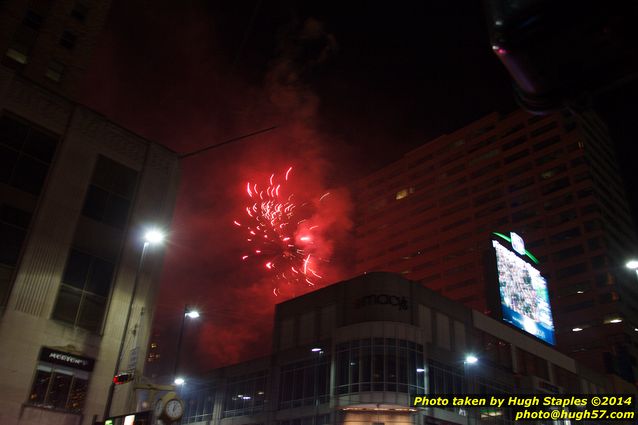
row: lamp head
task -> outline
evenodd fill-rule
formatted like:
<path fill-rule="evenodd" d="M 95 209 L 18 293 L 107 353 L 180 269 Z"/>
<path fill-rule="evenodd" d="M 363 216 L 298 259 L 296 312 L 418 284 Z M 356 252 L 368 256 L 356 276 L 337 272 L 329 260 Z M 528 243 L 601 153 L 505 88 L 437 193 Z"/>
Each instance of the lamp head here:
<path fill-rule="evenodd" d="M 144 235 L 144 242 L 152 245 L 155 244 L 159 244 L 163 242 L 165 235 L 161 230 L 157 229 L 153 228 L 155 229 L 149 229 Z"/>

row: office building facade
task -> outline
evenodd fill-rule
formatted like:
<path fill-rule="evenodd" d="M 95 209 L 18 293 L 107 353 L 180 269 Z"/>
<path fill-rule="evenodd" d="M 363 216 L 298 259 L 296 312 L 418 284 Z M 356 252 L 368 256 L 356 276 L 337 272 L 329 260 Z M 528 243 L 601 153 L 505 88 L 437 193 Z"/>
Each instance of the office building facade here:
<path fill-rule="evenodd" d="M 361 273 L 378 270 L 392 271 L 403 275 L 479 311 L 498 316 L 492 297 L 494 282 L 486 271 L 494 264 L 486 264 L 485 255 L 491 248 L 490 239 L 494 232 L 505 234 L 515 232 L 525 240 L 526 246 L 539 260 L 539 269 L 548 280 L 555 322 L 558 347 L 566 353 L 594 367 L 621 375 L 632 383 L 635 379 L 638 326 L 638 287 L 635 275 L 624 267 L 626 260 L 637 253 L 636 235 L 617 168 L 613 148 L 603 123 L 592 112 L 530 116 L 521 110 L 505 116 L 491 114 L 451 134 L 442 136 L 405 155 L 402 159 L 368 176 L 357 183 L 353 191 L 358 209 L 356 224 L 356 272 Z"/>
<path fill-rule="evenodd" d="M 9 1 L 0 3 L 0 227 L 0 376 L 4 377 L 0 405 L 0 424 L 87 424 L 102 419 L 121 345 L 123 349 L 118 371 L 132 372 L 137 379 L 143 369 L 161 266 L 163 247 L 148 247 L 141 269 L 142 235 L 147 226 L 169 227 L 177 189 L 178 161 L 176 153 L 116 125 L 103 116 L 75 102 L 78 80 L 88 64 L 90 53 L 106 17 L 108 1 Z M 114 394 L 111 413 L 120 414 L 131 408 L 133 383 L 118 386 Z M 136 289 L 127 330 L 125 324 L 135 285 Z"/>
<path fill-rule="evenodd" d="M 215 370 L 205 379 L 187 378 L 182 393 L 186 409 L 181 424 L 239 425 L 250 424 L 270 425 L 367 424 L 382 423 L 438 425 L 488 423 L 508 424 L 513 422 L 508 409 L 416 408 L 410 405 L 410 394 L 523 394 L 594 393 L 608 391 L 605 376 L 583 368 L 569 357 L 523 333 L 395 274 L 387 273 L 370 273 L 314 291 L 276 306 L 272 356 Z M 477 358 L 476 363 L 466 362 L 470 353 Z"/>

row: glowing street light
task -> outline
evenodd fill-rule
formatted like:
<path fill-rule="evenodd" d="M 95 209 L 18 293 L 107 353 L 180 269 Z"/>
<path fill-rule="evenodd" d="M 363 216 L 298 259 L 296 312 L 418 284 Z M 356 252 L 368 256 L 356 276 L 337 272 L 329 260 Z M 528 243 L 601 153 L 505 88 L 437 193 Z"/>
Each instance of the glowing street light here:
<path fill-rule="evenodd" d="M 184 384 L 185 382 L 184 378 L 180 377 L 176 377 L 174 380 L 174 384 L 176 385 L 180 385 L 180 386 Z"/>
<path fill-rule="evenodd" d="M 637 270 L 638 272 L 638 260 L 631 260 L 626 263 L 626 267 L 633 270 Z"/>
<path fill-rule="evenodd" d="M 175 377 L 175 381 L 176 385 L 180 385 L 176 381 L 183 378 L 178 377 L 178 370 L 184 329 L 185 319 L 187 317 L 191 319 L 196 319 L 200 317 L 200 314 L 198 310 L 188 306 L 189 305 L 185 305 L 184 308 L 180 328 L 177 344 L 175 363 L 173 376 Z"/>
<path fill-rule="evenodd" d="M 192 319 L 195 319 L 200 317 L 200 313 L 197 310 L 193 309 L 191 310 L 186 312 L 185 315 L 186 316 Z"/>
<path fill-rule="evenodd" d="M 134 279 L 134 281 L 122 335 L 118 354 L 113 375 L 118 376 L 124 349 L 126 338 L 129 333 L 130 320 L 139 282 L 140 275 L 142 270 L 147 252 L 149 246 L 154 245 L 161 244 L 165 237 L 165 233 L 156 228 L 151 228 L 146 231 L 143 238 L 143 244 Z M 110 417 L 110 411 L 114 394 L 114 381 L 109 388 L 103 416 L 105 418 Z"/>
<path fill-rule="evenodd" d="M 626 267 L 636 272 L 636 276 L 638 277 L 638 260 L 633 259 L 635 260 L 631 260 L 626 263 Z"/>
<path fill-rule="evenodd" d="M 165 237 L 165 233 L 158 229 L 154 228 L 150 229 L 145 233 L 144 238 L 145 243 L 148 243 L 152 245 L 162 243 Z"/>
<path fill-rule="evenodd" d="M 478 362 L 478 358 L 476 356 L 472 354 L 468 354 L 465 358 L 465 361 L 463 361 L 467 364 L 474 364 Z"/>

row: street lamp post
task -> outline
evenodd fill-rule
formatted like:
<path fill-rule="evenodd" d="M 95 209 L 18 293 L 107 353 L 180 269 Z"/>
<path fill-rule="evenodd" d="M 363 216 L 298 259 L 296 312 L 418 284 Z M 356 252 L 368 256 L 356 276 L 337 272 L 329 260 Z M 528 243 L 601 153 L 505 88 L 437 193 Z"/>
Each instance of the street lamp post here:
<path fill-rule="evenodd" d="M 626 263 L 626 267 L 636 272 L 636 276 L 638 277 L 638 260 L 631 260 Z"/>
<path fill-rule="evenodd" d="M 151 229 L 144 234 L 144 242 L 136 271 L 131 295 L 128 306 L 127 313 L 123 330 L 117 357 L 113 375 L 114 377 L 118 375 L 122 357 L 131 317 L 133 304 L 135 299 L 140 277 L 147 251 L 149 246 L 162 243 L 165 236 L 164 233 L 156 229 Z M 103 416 L 104 420 L 109 417 L 114 394 L 115 382 L 115 378 L 110 384 Z"/>
<path fill-rule="evenodd" d="M 200 314 L 196 309 L 189 308 L 189 306 L 185 304 L 184 308 L 179 331 L 176 352 L 176 357 L 175 361 L 173 375 L 175 385 L 181 385 L 185 383 L 184 379 L 178 376 L 178 372 L 180 356 L 181 352 L 181 347 L 183 336 L 185 321 L 186 317 L 193 319 L 199 318 Z"/>
<path fill-rule="evenodd" d="M 475 390 L 473 380 L 471 379 L 472 375 L 471 371 L 472 369 L 472 365 L 476 364 L 479 360 L 477 356 L 471 353 L 470 353 L 465 356 L 463 363 L 464 365 L 464 371 L 467 388 L 466 392 L 469 394 L 470 392 Z"/>
<path fill-rule="evenodd" d="M 323 349 L 319 347 L 315 347 L 310 350 L 315 355 L 314 370 L 313 375 L 314 373 L 314 416 L 313 425 L 317 425 L 318 419 L 318 411 L 320 402 L 319 395 L 319 363 L 324 353 Z"/>

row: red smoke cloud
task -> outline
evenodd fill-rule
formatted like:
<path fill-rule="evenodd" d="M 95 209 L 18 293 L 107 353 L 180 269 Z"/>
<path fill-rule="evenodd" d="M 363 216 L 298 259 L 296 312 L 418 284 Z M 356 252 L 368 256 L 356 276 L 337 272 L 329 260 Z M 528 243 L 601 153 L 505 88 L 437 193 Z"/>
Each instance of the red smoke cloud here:
<path fill-rule="evenodd" d="M 212 313 L 215 320 L 202 326 L 197 339 L 197 351 L 201 363 L 217 366 L 260 354 L 267 354 L 263 347 L 269 347 L 274 305 L 292 296 L 300 295 L 344 277 L 344 266 L 339 258 L 334 258 L 335 245 L 347 238 L 351 225 L 351 203 L 347 190 L 329 187 L 326 182 L 334 163 L 326 151 L 336 144 L 332 141 L 326 141 L 318 129 L 317 114 L 319 99 L 300 79 L 301 73 L 310 71 L 311 67 L 327 59 L 330 50 L 334 48 L 334 39 L 322 31 L 319 22 L 311 20 L 303 25 L 298 35 L 286 39 L 294 44 L 282 47 L 282 56 L 275 62 L 266 78 L 265 93 L 268 99 L 269 114 L 277 118 L 278 129 L 261 137 L 259 142 L 248 142 L 241 150 L 229 173 L 235 177 L 226 194 L 233 198 L 227 211 L 245 217 L 244 206 L 250 203 L 246 191 L 246 181 L 257 182 L 260 187 L 265 188 L 273 171 L 280 170 L 277 174 L 278 181 L 291 164 L 293 168 L 286 187 L 298 198 L 311 203 L 312 214 L 304 218 L 316 228 L 311 252 L 317 257 L 327 260 L 317 267 L 322 279 L 314 279 L 316 286 L 297 284 L 288 287 L 282 282 L 274 282 L 272 273 L 258 261 L 259 267 L 252 267 L 249 259 L 243 263 L 239 254 L 229 261 L 235 266 L 232 274 L 224 276 L 223 290 L 217 289 L 215 299 L 208 307 L 214 309 L 236 306 L 226 317 Z M 215 223 L 236 232 L 228 240 L 244 252 L 254 246 L 245 240 L 245 233 L 236 231 L 231 218 Z M 298 43 L 320 43 L 317 55 L 300 62 L 295 53 L 302 50 Z M 299 238 L 305 230 L 303 222 L 293 236 Z M 277 297 L 272 290 L 276 284 L 279 288 Z M 331 195 L 321 200 L 325 192 Z"/>
<path fill-rule="evenodd" d="M 322 265 L 321 286 L 347 276 L 347 263 L 340 254 L 349 235 L 351 206 L 348 191 L 333 187 L 338 183 L 334 176 L 342 174 L 338 164 L 342 148 L 340 141 L 323 135 L 318 122 L 320 100 L 303 81 L 336 50 L 336 42 L 317 20 L 309 20 L 286 34 L 279 47 L 278 54 L 260 84 L 248 83 L 235 70 L 236 57 L 231 61 L 218 51 L 214 32 L 201 19 L 197 10 L 185 9 L 157 16 L 133 13 L 115 4 L 110 26 L 102 42 L 86 86 L 84 102 L 121 124 L 178 152 L 186 152 L 276 124 L 276 130 L 183 160 L 181 184 L 165 258 L 160 293 L 155 314 L 165 372 L 172 371 L 178 329 L 184 304 L 198 307 L 203 315 L 196 321 L 186 319 L 180 369 L 187 372 L 200 371 L 268 353 L 274 305 L 292 295 L 299 295 L 314 288 L 306 285 L 274 297 L 272 277 L 265 268 L 250 267 L 240 259 L 248 246 L 232 222 L 245 211 L 245 181 L 267 181 L 272 172 L 293 166 L 294 175 L 289 188 L 314 204 L 309 219 L 319 226 L 315 242 L 316 254 L 331 261 Z M 174 39 L 165 32 L 165 18 L 173 24 L 181 18 L 191 23 Z M 112 22 L 126 22 L 135 15 L 136 34 L 132 36 Z M 329 202 L 316 203 L 325 192 L 330 192 Z M 161 44 L 161 49 L 148 49 L 155 43 Z"/>

